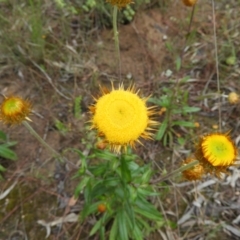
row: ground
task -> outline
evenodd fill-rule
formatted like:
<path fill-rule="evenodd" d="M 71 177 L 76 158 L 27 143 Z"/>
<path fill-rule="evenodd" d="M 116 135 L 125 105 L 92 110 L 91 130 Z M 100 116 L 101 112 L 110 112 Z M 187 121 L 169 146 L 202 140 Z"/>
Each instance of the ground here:
<path fill-rule="evenodd" d="M 19 57 L 6 56 L 1 59 L 0 88 L 3 95 L 17 95 L 29 99 L 33 105 L 30 124 L 41 137 L 54 149 L 64 155 L 65 163 L 55 160 L 47 150 L 21 125 L 8 127 L 0 123 L 0 129 L 6 133 L 10 139 L 18 142 L 14 149 L 19 158 L 15 162 L 0 158 L 0 163 L 8 169 L 0 183 L 2 193 L 10 188 L 8 196 L 0 198 L 0 240 L 11 239 L 45 239 L 48 230 L 52 229 L 47 239 L 90 239 L 87 235 L 92 225 L 92 218 L 80 225 L 76 219 L 83 204 L 81 196 L 76 202 L 73 197 L 75 188 L 79 180 L 73 178 L 78 169 L 80 162 L 79 155 L 70 149 L 79 149 L 88 155 L 90 146 L 96 144 L 95 134 L 89 131 L 87 120 L 89 120 L 88 106 L 93 103 L 93 96 L 97 96 L 99 91 L 98 84 L 110 86 L 112 81 L 116 87 L 119 82 L 112 29 L 100 27 L 85 30 L 77 16 L 68 17 L 67 21 L 77 24 L 71 27 L 63 45 L 59 44 L 57 37 L 61 34 L 61 26 L 51 14 L 56 14 L 53 4 L 45 5 L 44 12 L 48 18 L 51 31 L 42 37 L 51 43 L 50 47 L 56 43 L 59 49 L 52 51 L 50 55 L 44 55 L 43 61 L 38 59 L 38 55 L 30 56 L 23 63 Z M 239 1 L 224 1 L 216 4 L 216 22 L 218 49 L 218 56 L 215 55 L 213 17 L 211 1 L 199 1 L 194 15 L 190 33 L 188 31 L 192 8 L 184 8 L 181 1 L 173 1 L 165 5 L 139 9 L 132 22 L 119 26 L 121 61 L 121 81 L 126 85 L 134 83 L 144 96 L 162 96 L 165 87 L 171 92 L 182 78 L 189 76 L 186 82 L 180 84 L 181 94 L 188 93 L 188 105 L 201 108 L 199 113 L 192 115 L 192 120 L 199 123 L 200 127 L 189 130 L 183 127 L 177 127 L 172 146 L 166 146 L 160 141 L 144 142 L 144 146 L 138 146 L 134 151 L 146 161 L 152 160 L 162 169 L 169 172 L 179 166 L 181 162 L 193 149 L 194 143 L 199 135 L 213 130 L 214 125 L 219 125 L 219 104 L 217 94 L 217 75 L 220 74 L 221 92 L 221 120 L 223 132 L 231 129 L 231 136 L 239 143 L 239 106 L 230 105 L 227 100 L 227 94 L 232 91 L 240 93 L 239 80 L 239 66 L 240 62 L 238 21 L 240 20 Z M 210 239 L 239 239 L 240 235 L 239 223 L 240 189 L 240 172 L 236 166 L 230 169 L 230 175 L 221 180 L 209 177 L 200 182 L 187 182 L 180 178 L 168 179 L 169 189 L 163 196 L 161 208 L 166 220 L 175 222 L 175 226 L 161 228 L 147 239 Z M 69 216 L 70 220 L 62 225 L 55 222 L 63 216 Z M 11 12 L 11 7 L 2 3 L 3 16 Z M 76 99 L 80 95 L 82 98 L 79 113 L 76 113 Z M 20 39 L 14 48 L 28 52 L 29 46 L 22 50 L 22 43 Z M 177 141 L 179 135 L 186 139 L 183 145 L 179 145 Z M 236 59 L 233 64 L 228 64 L 227 59 L 233 55 Z M 11 31 L 20 31 L 16 22 Z M 159 115 L 157 121 L 163 121 L 164 115 Z M 14 16 L 10 14 L 9 19 L 13 20 Z M 181 59 L 181 67 L 177 66 Z M 219 70 L 215 67 L 219 63 Z M 98 239 L 97 235 L 91 239 Z M 165 191 L 161 185 L 160 190 Z M 69 57 L 63 57 L 66 53 Z M 186 42 L 187 33 L 189 37 Z"/>

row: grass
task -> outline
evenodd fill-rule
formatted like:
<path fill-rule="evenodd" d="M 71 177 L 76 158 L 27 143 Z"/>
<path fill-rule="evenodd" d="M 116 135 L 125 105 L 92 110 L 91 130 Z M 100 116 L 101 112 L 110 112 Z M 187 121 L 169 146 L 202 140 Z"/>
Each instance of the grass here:
<path fill-rule="evenodd" d="M 0 57 L 1 92 L 6 95 L 15 94 L 30 98 L 34 105 L 33 126 L 46 141 L 55 149 L 63 154 L 67 162 L 63 165 L 52 161 L 48 152 L 40 147 L 25 131 L 21 125 L 11 128 L 0 125 L 2 130 L 19 143 L 15 147 L 19 160 L 8 165 L 4 176 L 7 181 L 1 181 L 0 186 L 5 192 L 16 179 L 22 178 L 17 187 L 6 197 L 0 200 L 1 209 L 0 214 L 0 238 L 7 238 L 21 233 L 32 239 L 33 230 L 39 233 L 39 239 L 44 238 L 46 233 L 43 225 L 36 224 L 38 220 L 53 222 L 55 218 L 69 215 L 71 209 L 78 214 L 83 209 L 83 195 L 75 202 L 71 202 L 76 187 L 80 182 L 75 177 L 83 165 L 83 159 L 90 159 L 88 163 L 98 163 L 99 159 L 95 156 L 91 158 L 97 141 L 95 135 L 89 131 L 86 123 L 89 119 L 87 107 L 93 102 L 92 97 L 98 95 L 97 85 L 109 85 L 111 80 L 116 86 L 118 82 L 118 72 L 110 68 L 115 60 L 114 46 L 112 30 L 109 24 L 104 24 L 110 17 L 109 5 L 100 4 L 95 8 L 91 1 L 86 2 L 88 8 L 83 11 L 78 4 L 70 4 L 64 1 L 49 2 L 36 0 L 13 2 L 15 1 L 0 1 L 1 10 L 0 17 L 1 59 Z M 214 42 L 213 15 L 210 2 L 200 0 L 194 15 L 190 32 L 188 33 L 191 9 L 183 7 L 180 0 L 175 7 L 175 1 L 161 2 L 155 4 L 144 4 L 137 10 L 132 25 L 119 25 L 122 66 L 122 77 L 126 85 L 130 82 L 124 76 L 130 73 L 133 81 L 145 96 L 152 94 L 151 100 L 161 108 L 165 107 L 166 111 L 156 116 L 161 123 L 154 142 L 144 142 L 144 146 L 137 146 L 138 164 L 150 163 L 157 179 L 161 174 L 168 174 L 181 165 L 181 161 L 192 153 L 198 137 L 204 133 L 215 131 L 211 126 L 221 124 L 223 133 L 232 128 L 232 137 L 239 140 L 238 131 L 239 106 L 228 104 L 226 97 L 231 90 L 239 93 L 239 45 L 238 28 L 240 15 L 237 11 L 240 1 L 216 1 L 216 36 L 218 51 L 218 61 Z M 154 186 L 161 195 L 151 197 L 152 204 L 160 211 L 165 224 L 157 229 L 147 239 L 193 239 L 197 237 L 207 239 L 234 239 L 239 231 L 237 224 L 237 211 L 230 203 L 236 204 L 236 177 L 239 172 L 238 168 L 230 168 L 230 175 L 221 180 L 208 176 L 201 181 L 193 183 L 185 181 L 178 175 L 170 178 Z M 93 214 L 81 224 L 66 222 L 60 227 L 55 224 L 48 239 L 88 239 L 88 233 L 97 233 L 96 240 L 104 233 L 98 233 L 100 214 Z M 153 19 L 154 23 L 143 29 L 136 19 L 140 13 L 144 23 L 148 21 L 144 14 Z M 154 47 L 157 42 L 160 50 L 159 59 L 155 59 Z M 116 222 L 121 222 L 120 218 L 127 218 L 126 212 L 119 212 Z M 219 77 L 220 89 L 217 88 L 216 63 L 219 67 Z M 116 232 L 109 230 L 110 221 L 105 233 L 115 236 Z M 164 34 L 168 39 L 164 42 L 158 41 Z M 161 12 L 161 22 L 156 20 Z M 193 122 L 198 122 L 200 126 L 196 128 Z M 104 21 L 98 26 L 98 18 Z M 92 228 L 94 223 L 98 223 L 97 227 Z M 126 224 L 120 226 L 126 230 Z M 17 229 L 14 222 L 19 222 Z M 233 227 L 237 232 L 227 226 Z M 151 230 L 148 225 L 147 232 Z"/>

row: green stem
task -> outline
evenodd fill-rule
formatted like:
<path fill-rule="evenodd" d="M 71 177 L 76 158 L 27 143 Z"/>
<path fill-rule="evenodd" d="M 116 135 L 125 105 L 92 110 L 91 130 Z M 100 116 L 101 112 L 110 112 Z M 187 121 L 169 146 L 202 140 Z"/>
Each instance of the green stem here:
<path fill-rule="evenodd" d="M 194 166 L 198 164 L 199 162 L 198 160 L 194 160 L 194 161 L 186 165 L 184 165 L 177 169 L 162 177 L 162 176 L 158 178 L 151 181 L 151 183 L 156 183 L 161 182 L 169 178 L 170 177 L 174 176 Z"/>
<path fill-rule="evenodd" d="M 36 139 L 45 147 L 51 152 L 53 156 L 57 158 L 62 162 L 63 162 L 63 160 L 60 154 L 54 150 L 51 146 L 46 143 L 39 135 L 29 124 L 27 121 L 24 121 L 22 122 L 23 124 Z"/>
<path fill-rule="evenodd" d="M 121 64 L 120 53 L 119 40 L 119 36 L 118 38 L 119 34 L 117 28 L 117 17 L 118 7 L 115 5 L 113 8 L 113 28 L 114 34 L 115 48 L 118 61 L 119 71 L 119 78 L 121 81 Z"/>

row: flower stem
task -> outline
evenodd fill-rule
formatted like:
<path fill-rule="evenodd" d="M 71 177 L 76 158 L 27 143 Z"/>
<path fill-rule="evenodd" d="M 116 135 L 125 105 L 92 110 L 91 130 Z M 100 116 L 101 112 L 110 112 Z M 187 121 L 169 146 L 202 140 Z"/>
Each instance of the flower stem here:
<path fill-rule="evenodd" d="M 117 17 L 118 7 L 115 5 L 113 8 L 113 28 L 114 34 L 115 48 L 118 61 L 119 71 L 119 78 L 121 81 L 121 64 L 120 53 L 119 40 L 119 36 L 118 38 L 119 34 L 117 28 Z"/>
<path fill-rule="evenodd" d="M 169 178 L 170 177 L 175 176 L 184 171 L 194 166 L 200 162 L 197 160 L 192 161 L 191 163 L 184 165 L 177 169 L 164 176 L 162 176 L 158 178 L 151 181 L 151 183 L 156 183 L 161 182 Z"/>
<path fill-rule="evenodd" d="M 39 135 L 29 124 L 27 121 L 23 121 L 22 123 L 29 131 L 39 142 L 51 152 L 53 156 L 60 160 L 62 163 L 63 161 L 63 160 L 60 154 L 54 150 L 51 146 L 46 143 Z"/>

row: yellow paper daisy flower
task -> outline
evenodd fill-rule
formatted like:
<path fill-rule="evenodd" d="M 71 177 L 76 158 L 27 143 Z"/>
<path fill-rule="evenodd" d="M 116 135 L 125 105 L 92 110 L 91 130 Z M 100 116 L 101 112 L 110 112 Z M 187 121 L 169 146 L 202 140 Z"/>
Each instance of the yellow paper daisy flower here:
<path fill-rule="evenodd" d="M 0 120 L 7 124 L 13 125 L 14 124 L 18 124 L 25 120 L 29 120 L 28 117 L 30 113 L 32 108 L 31 103 L 27 100 L 23 100 L 22 98 L 13 96 L 11 97 L 6 97 L 0 106 Z"/>
<path fill-rule="evenodd" d="M 201 137 L 200 141 L 199 141 L 195 155 L 198 160 L 203 164 L 206 171 L 207 172 L 212 173 L 216 173 L 216 175 L 220 175 L 220 172 L 225 172 L 228 166 L 229 166 L 233 165 L 236 159 L 237 153 L 237 149 L 235 145 L 231 139 L 228 135 L 229 134 L 216 133 L 212 133 Z"/>
<path fill-rule="evenodd" d="M 93 116 L 91 121 L 93 129 L 94 127 L 99 132 L 99 136 L 103 138 L 105 142 L 109 145 L 112 150 L 118 153 L 129 145 L 134 148 L 135 142 L 140 142 L 139 138 L 150 139 L 152 135 L 151 131 L 153 126 L 157 125 L 157 122 L 150 119 L 151 116 L 155 114 L 153 107 L 148 108 L 146 105 L 147 98 L 140 98 L 135 90 L 133 86 L 125 90 L 122 84 L 117 90 L 112 87 L 112 91 L 102 88 L 103 95 L 97 99 L 95 99 L 96 103 L 90 107 L 90 111 L 92 112 Z"/>
<path fill-rule="evenodd" d="M 193 167 L 186 170 L 182 172 L 183 177 L 188 180 L 190 181 L 199 180 L 201 179 L 204 174 L 205 173 L 204 168 L 201 164 L 197 164 L 193 166 Z M 184 166 L 194 161 L 195 161 L 196 158 L 194 157 L 190 157 L 188 158 L 183 162 L 182 166 Z"/>
<path fill-rule="evenodd" d="M 134 2 L 131 0 L 105 0 L 108 2 L 112 5 L 114 6 L 114 5 L 118 7 L 119 8 L 125 7 L 129 4 Z"/>

